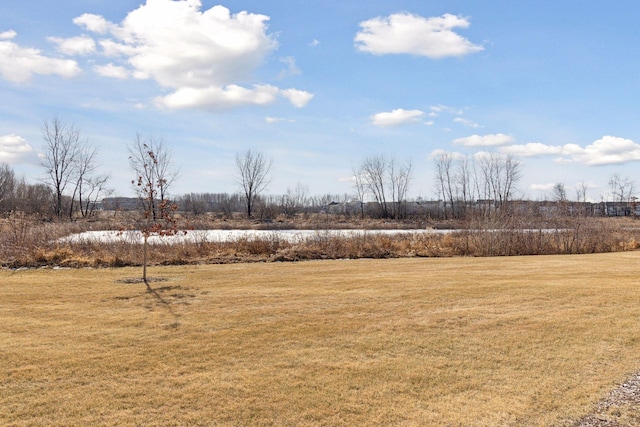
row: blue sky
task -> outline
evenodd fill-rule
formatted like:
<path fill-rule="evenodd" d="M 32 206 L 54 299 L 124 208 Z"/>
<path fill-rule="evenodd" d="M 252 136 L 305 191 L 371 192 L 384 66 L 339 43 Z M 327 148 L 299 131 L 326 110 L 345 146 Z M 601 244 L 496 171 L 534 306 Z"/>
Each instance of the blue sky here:
<path fill-rule="evenodd" d="M 589 184 L 588 198 L 597 201 L 607 197 L 609 178 L 615 174 L 635 181 L 640 154 L 639 96 L 640 92 L 640 30 L 637 25 L 640 4 L 630 0 L 607 2 L 580 0 L 518 2 L 511 0 L 407 1 L 271 1 L 65 0 L 54 2 L 3 0 L 0 4 L 0 158 L 33 182 L 45 176 L 37 158 L 42 148 L 42 123 L 55 116 L 80 128 L 82 135 L 100 148 L 101 171 L 111 173 L 110 185 L 120 195 L 131 195 L 127 148 L 138 134 L 164 139 L 181 174 L 173 192 L 235 192 L 235 154 L 250 148 L 273 159 L 271 193 L 282 193 L 300 183 L 313 195 L 353 193 L 351 171 L 364 157 L 379 154 L 412 161 L 414 174 L 408 195 L 430 199 L 436 197 L 433 154 L 443 151 L 469 156 L 488 150 L 514 155 L 523 165 L 518 194 L 535 200 L 551 194 L 553 184 L 563 182 L 571 199 L 577 182 Z"/>

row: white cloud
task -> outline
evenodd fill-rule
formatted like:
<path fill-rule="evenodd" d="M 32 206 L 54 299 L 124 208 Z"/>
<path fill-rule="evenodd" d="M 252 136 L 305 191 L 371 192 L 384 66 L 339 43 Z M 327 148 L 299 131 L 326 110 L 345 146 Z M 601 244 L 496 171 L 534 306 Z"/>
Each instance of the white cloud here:
<path fill-rule="evenodd" d="M 320 41 L 316 39 L 313 39 L 309 44 L 309 46 L 314 47 L 319 45 L 320 43 Z"/>
<path fill-rule="evenodd" d="M 596 165 L 619 164 L 635 161 L 640 161 L 640 145 L 631 140 L 612 136 L 603 136 L 602 138 L 587 146 L 580 152 L 572 153 L 571 158 L 575 161 L 589 165 Z"/>
<path fill-rule="evenodd" d="M 500 134 L 491 134 L 482 136 L 480 135 L 474 135 L 467 137 L 454 140 L 453 143 L 457 145 L 462 145 L 468 147 L 482 147 L 499 146 L 511 144 L 515 140 L 511 136 L 499 133 Z"/>
<path fill-rule="evenodd" d="M 361 31 L 356 34 L 355 41 L 358 50 L 378 55 L 389 54 L 410 54 L 435 58 L 454 56 L 462 56 L 483 50 L 483 46 L 475 45 L 451 30 L 458 28 L 467 28 L 470 24 L 466 18 L 449 14 L 438 17 L 425 18 L 420 16 L 407 13 L 399 13 L 384 17 L 378 17 L 360 23 Z"/>
<path fill-rule="evenodd" d="M 282 122 L 294 123 L 295 121 L 296 120 L 282 118 L 272 117 L 266 117 L 265 119 L 266 123 L 271 124 Z"/>
<path fill-rule="evenodd" d="M 36 153 L 23 137 L 13 134 L 8 135 L 0 136 L 0 163 L 14 164 L 35 161 Z"/>
<path fill-rule="evenodd" d="M 463 126 L 471 128 L 478 128 L 481 126 L 480 125 L 470 120 L 459 117 L 453 119 L 453 121 L 456 123 L 462 124 Z"/>
<path fill-rule="evenodd" d="M 125 79 L 129 77 L 129 72 L 126 68 L 121 66 L 117 66 L 111 63 L 100 66 L 98 65 L 93 67 L 93 70 L 99 75 L 106 77 L 114 78 L 119 79 Z"/>
<path fill-rule="evenodd" d="M 530 143 L 522 145 L 515 145 L 501 148 L 502 152 L 524 157 L 529 156 L 556 155 L 558 162 L 574 162 L 592 166 L 618 164 L 640 161 L 640 145 L 629 139 L 611 136 L 603 136 L 602 138 L 589 145 L 584 148 L 576 144 L 566 144 L 562 146 L 557 146 L 547 145 L 540 143 Z"/>
<path fill-rule="evenodd" d="M 213 110 L 221 110 L 227 108 L 231 108 L 252 105 L 264 105 L 274 102 L 277 96 L 279 91 L 276 87 L 269 85 L 256 86 L 252 89 L 248 89 L 237 85 L 231 85 L 224 87 L 211 86 L 202 88 L 186 87 L 181 88 L 170 94 L 164 97 L 160 97 L 156 99 L 157 105 L 172 108 L 199 108 Z"/>
<path fill-rule="evenodd" d="M 503 147 L 501 151 L 507 154 L 524 157 L 528 157 L 548 155 L 558 155 L 563 154 L 564 147 L 560 146 L 553 146 L 535 142 L 530 143 L 519 145 L 512 145 L 507 147 Z M 571 146 L 570 144 L 565 147 Z"/>
<path fill-rule="evenodd" d="M 531 184 L 529 188 L 533 191 L 541 191 L 545 192 L 550 191 L 556 186 L 556 183 L 549 183 L 543 184 L 545 183 L 542 183 L 538 184 Z"/>
<path fill-rule="evenodd" d="M 295 89 L 282 90 L 270 85 L 255 85 L 251 88 L 241 87 L 241 83 L 251 80 L 254 72 L 278 45 L 274 36 L 267 34 L 268 16 L 243 12 L 232 14 L 225 6 L 215 6 L 202 12 L 201 0 L 147 0 L 145 4 L 130 12 L 120 24 L 114 24 L 97 15 L 85 14 L 73 20 L 76 24 L 90 31 L 108 35 L 99 42 L 103 54 L 119 60 L 129 68 L 129 75 L 139 79 L 152 79 L 173 92 L 156 100 L 159 105 L 170 108 L 203 108 L 221 109 L 247 105 L 263 105 L 274 102 L 279 98 L 285 98 L 298 107 L 304 106 L 314 96 L 310 93 Z M 291 57 L 289 72 L 296 70 L 295 63 Z"/>
<path fill-rule="evenodd" d="M 297 67 L 296 62 L 294 58 L 290 56 L 279 59 L 280 61 L 286 65 L 286 69 L 283 70 L 279 73 L 278 78 L 283 78 L 287 77 L 301 74 L 301 70 Z"/>
<path fill-rule="evenodd" d="M 396 126 L 409 123 L 417 123 L 424 116 L 424 112 L 419 110 L 412 110 L 396 109 L 390 112 L 381 112 L 370 117 L 373 125 L 381 127 L 385 127 Z"/>
<path fill-rule="evenodd" d="M 14 30 L 10 30 L 0 33 L 0 40 L 9 40 L 14 38 L 18 35 L 17 34 Z"/>
<path fill-rule="evenodd" d="M 303 107 L 312 99 L 314 95 L 308 92 L 295 89 L 280 90 L 280 95 L 286 98 L 295 106 L 299 108 Z"/>
<path fill-rule="evenodd" d="M 82 27 L 91 32 L 101 34 L 105 34 L 115 26 L 109 22 L 101 16 L 93 14 L 86 13 L 78 17 L 73 20 L 74 24 Z"/>
<path fill-rule="evenodd" d="M 5 79 L 15 83 L 28 83 L 34 74 L 41 75 L 50 75 L 55 74 L 66 78 L 70 78 L 78 75 L 81 71 L 76 61 L 53 58 L 42 55 L 38 49 L 29 48 L 25 48 L 11 41 L 17 34 L 13 31 L 3 32 L 0 38 L 0 75 Z"/>
<path fill-rule="evenodd" d="M 77 55 L 87 55 L 95 53 L 96 49 L 95 41 L 91 38 L 85 35 L 81 36 L 69 38 L 49 37 L 48 40 L 56 44 L 58 51 L 66 55 L 72 56 Z"/>
<path fill-rule="evenodd" d="M 430 106 L 430 111 L 429 116 L 432 117 L 436 117 L 443 113 L 445 113 L 457 115 L 461 115 L 464 113 L 461 110 L 456 108 L 440 104 L 441 105 Z"/>

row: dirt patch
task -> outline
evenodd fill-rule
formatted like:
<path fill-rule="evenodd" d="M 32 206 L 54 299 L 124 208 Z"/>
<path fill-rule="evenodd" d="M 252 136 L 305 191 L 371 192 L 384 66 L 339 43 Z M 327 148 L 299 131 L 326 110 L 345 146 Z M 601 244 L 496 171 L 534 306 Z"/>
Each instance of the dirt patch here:
<path fill-rule="evenodd" d="M 144 283 L 144 279 L 142 278 L 124 278 L 126 279 L 122 279 L 116 280 L 116 283 L 133 284 L 137 284 Z M 165 282 L 169 280 L 166 278 L 157 278 L 149 277 L 148 279 L 147 277 L 147 282 Z"/>

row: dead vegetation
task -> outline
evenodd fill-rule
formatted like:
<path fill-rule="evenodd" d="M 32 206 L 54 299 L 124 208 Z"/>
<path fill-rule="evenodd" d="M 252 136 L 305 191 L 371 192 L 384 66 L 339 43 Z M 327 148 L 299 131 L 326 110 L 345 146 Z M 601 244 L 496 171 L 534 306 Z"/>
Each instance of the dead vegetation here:
<path fill-rule="evenodd" d="M 299 221 L 267 223 L 207 219 L 183 220 L 181 226 L 197 238 L 194 243 L 175 245 L 148 245 L 149 265 L 217 264 L 222 263 L 291 261 L 319 259 L 338 259 L 473 256 L 497 256 L 571 254 L 626 251 L 636 249 L 640 240 L 640 228 L 635 220 L 610 218 L 575 218 L 570 221 L 547 222 L 534 224 L 515 222 L 429 223 L 406 223 L 374 221 L 358 222 L 334 221 L 330 223 L 322 221 L 322 217 L 311 220 L 307 217 Z M 143 264 L 143 252 L 139 243 L 129 242 L 107 243 L 91 241 L 62 243 L 60 238 L 82 231 L 107 229 L 114 230 L 126 229 L 126 218 L 113 219 L 106 217 L 99 221 L 45 222 L 15 214 L 0 221 L 0 264 L 10 268 L 51 266 L 74 267 L 110 267 L 139 266 Z M 201 230 L 213 228 L 231 229 L 238 228 L 272 229 L 301 228 L 318 230 L 316 234 L 302 242 L 292 243 L 280 238 L 274 233 L 265 238 L 241 238 L 231 242 L 212 242 L 197 237 Z M 370 234 L 339 237 L 329 231 L 334 228 L 351 228 L 368 229 L 404 228 L 455 227 L 456 231 L 446 234 L 402 234 L 393 236 Z"/>

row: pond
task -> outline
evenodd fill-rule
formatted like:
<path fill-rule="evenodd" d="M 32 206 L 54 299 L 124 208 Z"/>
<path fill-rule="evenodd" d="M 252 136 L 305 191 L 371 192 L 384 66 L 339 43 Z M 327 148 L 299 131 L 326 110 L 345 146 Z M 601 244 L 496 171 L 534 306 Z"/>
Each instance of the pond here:
<path fill-rule="evenodd" d="M 218 242 L 231 242 L 245 239 L 252 240 L 262 239 L 281 240 L 293 243 L 304 241 L 311 238 L 354 237 L 369 235 L 429 234 L 440 234 L 449 233 L 455 230 L 410 229 L 363 230 L 359 229 L 323 230 L 299 230 L 295 229 L 279 230 L 191 230 L 172 236 L 151 236 L 148 242 L 152 244 L 172 244 Z M 71 243 L 88 242 L 117 243 L 115 242 L 142 243 L 143 237 L 140 231 L 89 231 L 70 235 L 60 240 Z"/>

